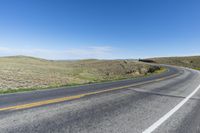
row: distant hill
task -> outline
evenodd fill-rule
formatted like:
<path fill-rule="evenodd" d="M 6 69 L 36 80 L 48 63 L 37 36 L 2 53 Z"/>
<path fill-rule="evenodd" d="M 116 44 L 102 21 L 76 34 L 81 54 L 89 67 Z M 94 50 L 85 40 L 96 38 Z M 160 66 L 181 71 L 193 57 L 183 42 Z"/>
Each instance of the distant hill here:
<path fill-rule="evenodd" d="M 147 65 L 142 63 L 129 60 L 98 60 L 94 59 L 71 61 L 65 61 L 47 60 L 33 57 L 21 56 L 14 56 L 10 57 L 0 57 L 0 91 L 4 91 L 17 89 L 30 88 L 30 89 L 37 88 L 42 88 L 55 87 L 69 85 L 90 83 L 97 82 L 113 80 L 136 77 L 145 75 L 149 73 L 152 73 L 160 69 L 159 67 Z"/>
<path fill-rule="evenodd" d="M 149 59 L 152 60 L 156 62 L 157 63 L 163 64 L 167 64 L 179 66 L 190 67 L 190 68 L 199 69 L 200 67 L 200 56 L 187 56 L 183 57 L 170 57 L 154 58 Z"/>

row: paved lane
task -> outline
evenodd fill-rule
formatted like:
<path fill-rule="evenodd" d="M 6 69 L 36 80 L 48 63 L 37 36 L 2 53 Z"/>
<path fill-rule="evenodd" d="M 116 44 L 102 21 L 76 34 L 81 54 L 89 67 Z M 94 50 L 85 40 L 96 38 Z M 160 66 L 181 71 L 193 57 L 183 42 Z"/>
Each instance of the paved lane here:
<path fill-rule="evenodd" d="M 116 82 L 101 84 L 90 85 L 66 89 L 59 89 L 24 93 L 0 96 L 1 108 L 9 106 L 15 106 L 21 104 L 54 98 L 58 98 L 64 96 L 68 96 L 99 91 L 124 86 L 135 84 L 138 84 L 138 85 L 112 91 L 91 95 L 78 99 L 33 108 L 18 110 L 12 110 L 0 111 L 0 131 L 3 133 L 13 132 L 18 133 L 37 132 L 41 133 L 48 132 L 58 132 L 75 133 L 79 132 L 84 133 L 111 133 L 109 132 L 118 133 L 138 133 L 142 132 L 165 115 L 166 114 L 190 94 L 194 91 L 200 83 L 200 75 L 197 71 L 181 68 L 176 68 L 170 67 L 170 71 L 162 74 L 150 77 L 133 80 L 127 80 Z M 176 112 L 155 130 L 154 132 L 173 132 L 198 132 L 199 130 L 200 120 L 198 116 L 200 106 L 199 102 L 200 98 L 200 92 L 198 92 Z M 143 84 L 139 84 L 138 83 L 150 81 L 156 81 Z M 175 74 L 177 75 L 169 78 L 163 78 Z M 45 94 L 46 91 L 48 95 Z"/>

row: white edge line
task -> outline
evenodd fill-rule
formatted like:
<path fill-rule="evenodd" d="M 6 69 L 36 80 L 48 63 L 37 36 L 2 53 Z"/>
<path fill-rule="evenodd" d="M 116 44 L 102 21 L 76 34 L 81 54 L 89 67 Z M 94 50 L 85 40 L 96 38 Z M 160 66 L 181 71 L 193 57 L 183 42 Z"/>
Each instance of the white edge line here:
<path fill-rule="evenodd" d="M 182 107 L 195 93 L 200 89 L 200 84 L 195 90 L 184 99 L 177 105 L 166 114 L 153 124 L 145 130 L 141 133 L 151 133 L 156 129 L 170 117 Z"/>

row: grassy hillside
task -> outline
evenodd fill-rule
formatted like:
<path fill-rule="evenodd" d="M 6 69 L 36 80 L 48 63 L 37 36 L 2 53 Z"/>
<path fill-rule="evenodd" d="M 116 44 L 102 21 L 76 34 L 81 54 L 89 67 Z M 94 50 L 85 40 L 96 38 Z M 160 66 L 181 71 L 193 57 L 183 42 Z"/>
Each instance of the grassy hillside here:
<path fill-rule="evenodd" d="M 145 75 L 149 73 L 152 73 L 160 69 L 159 67 L 151 66 L 141 63 L 132 61 L 120 60 L 90 60 L 68 61 L 54 61 L 22 56 L 16 56 L 14 57 L 4 57 L 0 58 L 0 92 L 15 91 L 21 89 L 32 89 L 53 87 L 69 85 L 81 84 L 113 80 L 136 77 Z"/>
<path fill-rule="evenodd" d="M 163 64 L 167 64 L 181 66 L 188 67 L 196 69 L 200 69 L 200 56 L 190 56 L 186 57 L 171 57 L 155 58 L 150 59 L 154 61 L 155 61 L 155 62 Z"/>

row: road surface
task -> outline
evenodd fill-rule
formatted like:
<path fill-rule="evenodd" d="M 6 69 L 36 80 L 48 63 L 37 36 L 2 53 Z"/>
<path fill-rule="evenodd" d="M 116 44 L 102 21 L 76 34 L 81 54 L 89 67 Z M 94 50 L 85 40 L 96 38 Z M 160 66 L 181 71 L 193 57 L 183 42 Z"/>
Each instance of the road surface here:
<path fill-rule="evenodd" d="M 0 95 L 0 133 L 80 133 L 143 133 L 141 132 L 148 133 L 152 132 L 159 133 L 196 133 L 200 132 L 200 73 L 194 70 L 169 66 L 168 65 L 169 71 L 158 75 L 142 78 L 97 84 L 86 85 L 75 87 L 55 89 L 12 94 Z"/>

